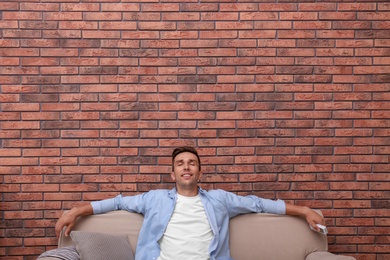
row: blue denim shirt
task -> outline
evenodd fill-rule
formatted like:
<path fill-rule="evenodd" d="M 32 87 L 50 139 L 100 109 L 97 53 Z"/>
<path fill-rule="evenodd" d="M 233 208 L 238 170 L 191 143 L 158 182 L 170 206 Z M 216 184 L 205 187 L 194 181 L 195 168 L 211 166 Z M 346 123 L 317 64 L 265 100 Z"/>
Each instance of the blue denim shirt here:
<path fill-rule="evenodd" d="M 123 210 L 140 213 L 144 215 L 144 221 L 140 231 L 135 259 L 138 260 L 154 260 L 158 258 L 160 254 L 160 248 L 158 242 L 163 235 L 173 212 L 176 203 L 177 195 L 175 188 L 171 190 L 153 190 L 143 194 L 134 196 L 124 196 L 119 195 L 114 198 L 90 203 L 92 204 L 94 214 L 98 214 L 116 210 Z M 256 196 L 238 196 L 230 192 L 222 190 L 214 190 L 206 191 L 199 188 L 199 193 L 212 231 L 214 236 L 210 244 L 209 251 L 211 260 L 224 260 L 231 259 L 229 245 L 229 219 L 240 214 L 255 212 L 262 213 L 260 212 L 280 214 L 285 214 L 285 203 L 281 200 L 274 201 L 260 198 Z"/>

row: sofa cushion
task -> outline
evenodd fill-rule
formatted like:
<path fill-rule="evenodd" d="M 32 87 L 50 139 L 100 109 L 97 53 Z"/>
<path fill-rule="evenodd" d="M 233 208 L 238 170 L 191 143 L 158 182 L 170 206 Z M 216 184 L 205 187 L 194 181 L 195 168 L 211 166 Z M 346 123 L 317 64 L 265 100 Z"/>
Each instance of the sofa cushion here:
<path fill-rule="evenodd" d="M 74 243 L 79 254 L 81 259 L 86 260 L 105 260 L 109 259 L 114 260 L 134 260 L 134 256 L 129 243 L 128 236 L 124 235 L 114 235 L 101 233 L 81 231 L 72 231 L 70 235 Z"/>

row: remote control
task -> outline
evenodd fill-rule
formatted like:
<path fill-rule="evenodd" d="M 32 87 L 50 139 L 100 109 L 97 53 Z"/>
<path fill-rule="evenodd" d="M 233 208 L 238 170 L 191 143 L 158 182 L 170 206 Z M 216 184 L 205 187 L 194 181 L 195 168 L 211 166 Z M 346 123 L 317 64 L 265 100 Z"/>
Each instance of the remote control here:
<path fill-rule="evenodd" d="M 315 229 L 311 226 L 310 227 L 312 230 L 320 233 L 324 235 L 327 235 L 328 232 L 326 226 L 320 224 L 316 224 L 317 226 L 318 228 L 319 226 L 319 231 Z"/>

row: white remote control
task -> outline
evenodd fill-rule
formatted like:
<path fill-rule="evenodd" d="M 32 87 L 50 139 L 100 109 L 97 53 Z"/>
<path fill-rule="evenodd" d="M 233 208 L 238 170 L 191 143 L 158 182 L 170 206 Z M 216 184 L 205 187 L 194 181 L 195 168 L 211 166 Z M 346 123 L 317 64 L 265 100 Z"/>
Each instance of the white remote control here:
<path fill-rule="evenodd" d="M 312 230 L 320 233 L 324 235 L 327 235 L 328 232 L 326 226 L 320 224 L 316 224 L 317 226 L 318 228 L 319 226 L 319 231 L 315 229 L 311 226 L 310 227 Z"/>

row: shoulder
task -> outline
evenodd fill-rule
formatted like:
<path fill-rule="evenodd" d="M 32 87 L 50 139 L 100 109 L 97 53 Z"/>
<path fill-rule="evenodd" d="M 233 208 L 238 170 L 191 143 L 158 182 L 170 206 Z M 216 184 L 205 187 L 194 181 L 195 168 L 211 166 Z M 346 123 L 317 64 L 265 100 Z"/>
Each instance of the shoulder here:
<path fill-rule="evenodd" d="M 174 189 L 170 190 L 166 189 L 155 189 L 157 190 L 152 190 L 147 192 L 143 194 L 144 198 L 148 200 L 148 201 L 153 200 L 154 202 L 159 201 L 162 203 L 173 200 L 176 198 L 176 190 Z"/>
<path fill-rule="evenodd" d="M 222 196 L 230 194 L 234 194 L 232 193 L 231 192 L 220 189 L 214 189 L 216 190 L 211 190 L 205 191 L 207 190 L 202 190 L 203 192 L 209 196 Z"/>
<path fill-rule="evenodd" d="M 221 189 L 218 189 L 214 190 L 202 191 L 202 192 L 206 198 L 207 196 L 207 198 L 212 201 L 215 200 L 221 202 L 227 201 L 226 200 L 227 198 L 232 196 L 236 196 L 236 195 L 230 192 Z"/>
<path fill-rule="evenodd" d="M 151 190 L 147 192 L 143 193 L 138 196 L 140 200 L 139 201 L 144 204 L 147 205 L 155 205 L 156 203 L 161 204 L 162 204 L 166 203 L 172 199 L 170 199 L 169 190 L 159 190 Z"/>
<path fill-rule="evenodd" d="M 149 197 L 163 197 L 169 195 L 170 191 L 165 189 L 159 189 L 155 190 L 151 190 L 145 193 L 143 193 L 144 196 Z"/>
<path fill-rule="evenodd" d="M 170 192 L 170 190 L 164 189 L 154 189 L 156 190 L 151 190 L 145 193 L 150 194 L 168 194 L 166 193 Z"/>

